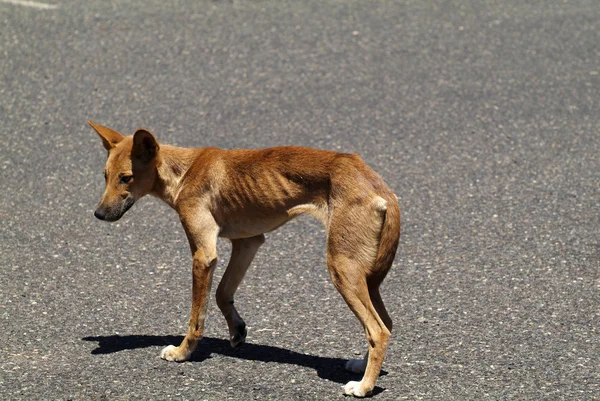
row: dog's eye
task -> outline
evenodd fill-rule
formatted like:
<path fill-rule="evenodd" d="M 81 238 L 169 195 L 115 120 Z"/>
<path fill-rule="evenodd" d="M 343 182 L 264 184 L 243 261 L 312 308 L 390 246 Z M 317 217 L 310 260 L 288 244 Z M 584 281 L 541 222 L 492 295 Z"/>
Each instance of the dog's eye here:
<path fill-rule="evenodd" d="M 124 175 L 126 176 L 122 176 L 120 180 L 121 183 L 126 184 L 130 182 L 133 177 L 132 175 Z"/>

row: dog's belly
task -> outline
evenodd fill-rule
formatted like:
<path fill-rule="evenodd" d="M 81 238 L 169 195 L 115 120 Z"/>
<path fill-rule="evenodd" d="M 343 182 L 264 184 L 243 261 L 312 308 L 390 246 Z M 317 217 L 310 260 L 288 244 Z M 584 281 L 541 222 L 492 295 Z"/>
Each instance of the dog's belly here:
<path fill-rule="evenodd" d="M 267 213 L 261 212 L 257 210 L 249 215 L 243 214 L 236 218 L 230 217 L 222 220 L 220 226 L 221 228 L 219 236 L 225 238 L 233 239 L 240 238 L 248 238 L 275 230 L 297 216 L 303 214 L 307 214 L 312 216 L 327 226 L 327 206 L 325 202 L 315 202 L 296 205 L 282 212 L 275 212 L 271 211 Z"/>
<path fill-rule="evenodd" d="M 284 215 L 272 216 L 268 218 L 262 217 L 258 218 L 246 217 L 241 217 L 237 219 L 229 219 L 221 225 L 219 236 L 225 238 L 233 239 L 242 238 L 248 238 L 272 231 L 278 228 L 290 220 L 294 217 L 286 214 Z"/>

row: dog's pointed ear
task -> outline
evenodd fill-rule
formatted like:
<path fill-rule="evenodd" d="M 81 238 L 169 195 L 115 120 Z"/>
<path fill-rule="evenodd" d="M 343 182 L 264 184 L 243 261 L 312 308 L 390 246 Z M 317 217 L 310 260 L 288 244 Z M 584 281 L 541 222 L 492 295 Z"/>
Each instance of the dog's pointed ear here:
<path fill-rule="evenodd" d="M 140 160 L 145 163 L 149 162 L 155 158 L 157 154 L 159 149 L 159 145 L 157 141 L 153 135 L 146 129 L 140 128 L 135 133 L 133 139 L 132 157 L 136 158 Z"/>
<path fill-rule="evenodd" d="M 88 120 L 88 123 L 96 132 L 101 138 L 103 142 L 105 149 L 110 150 L 116 146 L 119 142 L 123 140 L 124 137 L 119 133 L 111 129 L 94 123 Z"/>

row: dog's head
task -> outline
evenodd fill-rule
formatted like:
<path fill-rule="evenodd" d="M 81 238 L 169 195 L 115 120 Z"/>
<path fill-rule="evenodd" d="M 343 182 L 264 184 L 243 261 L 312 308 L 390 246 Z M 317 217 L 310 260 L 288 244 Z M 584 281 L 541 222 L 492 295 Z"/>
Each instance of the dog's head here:
<path fill-rule="evenodd" d="M 133 135 L 125 136 L 109 128 L 98 125 L 88 121 L 89 125 L 95 130 L 102 140 L 104 147 L 109 152 L 104 172 L 106 187 L 94 214 L 98 219 L 113 222 L 121 218 L 124 214 L 137 200 L 151 192 L 157 179 L 157 163 L 159 155 L 159 144 L 151 133 L 144 129 L 138 129 Z"/>

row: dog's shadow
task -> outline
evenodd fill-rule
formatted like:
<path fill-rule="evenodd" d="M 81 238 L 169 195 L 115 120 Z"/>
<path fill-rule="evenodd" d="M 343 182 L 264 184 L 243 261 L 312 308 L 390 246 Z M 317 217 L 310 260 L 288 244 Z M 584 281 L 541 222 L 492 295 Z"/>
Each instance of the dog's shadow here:
<path fill-rule="evenodd" d="M 293 364 L 314 369 L 320 378 L 343 384 L 350 380 L 361 379 L 356 375 L 345 370 L 344 366 L 346 359 L 323 357 L 305 354 L 273 346 L 258 344 L 246 343 L 235 349 L 231 347 L 229 341 L 204 336 L 191 358 L 191 362 L 201 362 L 211 357 L 214 353 L 239 359 L 286 364 Z M 108 336 L 85 337 L 81 340 L 98 342 L 98 347 L 90 352 L 94 354 L 108 354 L 126 350 L 174 344 L 178 344 L 183 340 L 183 336 L 174 336 L 128 335 L 124 336 L 116 335 Z M 373 395 L 377 394 L 384 389 L 377 387 L 373 390 Z M 381 371 L 381 375 L 387 375 L 386 371 Z"/>

